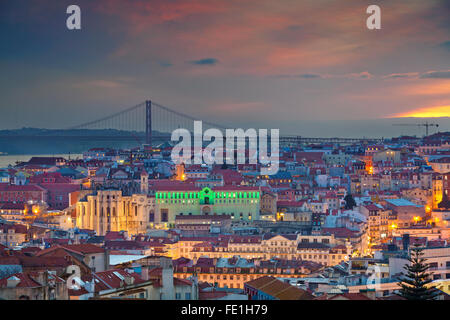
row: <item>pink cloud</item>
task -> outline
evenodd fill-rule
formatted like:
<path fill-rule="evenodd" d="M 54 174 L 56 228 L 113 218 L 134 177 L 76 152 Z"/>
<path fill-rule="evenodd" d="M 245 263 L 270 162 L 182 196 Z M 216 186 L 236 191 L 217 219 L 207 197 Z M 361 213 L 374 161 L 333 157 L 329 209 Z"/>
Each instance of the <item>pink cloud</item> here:
<path fill-rule="evenodd" d="M 111 58 L 156 59 L 167 59 L 178 62 L 179 71 L 196 74 L 248 74 L 265 75 L 276 72 L 280 73 L 298 71 L 308 68 L 324 69 L 355 63 L 387 54 L 408 43 L 415 42 L 417 38 L 431 42 L 445 35 L 434 32 L 434 25 L 429 23 L 424 27 L 419 22 L 427 19 L 421 15 L 428 5 L 418 1 L 411 1 L 409 5 L 393 3 L 383 4 L 383 25 L 386 29 L 374 34 L 365 28 L 365 6 L 356 0 L 336 3 L 332 1 L 325 2 L 309 1 L 282 3 L 282 1 L 223 1 L 217 0 L 169 1 L 165 0 L 124 2 L 117 0 L 112 0 L 97 6 L 101 12 L 118 18 L 132 37 L 112 54 Z M 183 65 L 182 61 L 205 58 L 212 57 L 220 60 L 222 64 L 214 68 L 198 70 L 192 66 Z M 377 45 L 382 40 L 383 46 Z"/>

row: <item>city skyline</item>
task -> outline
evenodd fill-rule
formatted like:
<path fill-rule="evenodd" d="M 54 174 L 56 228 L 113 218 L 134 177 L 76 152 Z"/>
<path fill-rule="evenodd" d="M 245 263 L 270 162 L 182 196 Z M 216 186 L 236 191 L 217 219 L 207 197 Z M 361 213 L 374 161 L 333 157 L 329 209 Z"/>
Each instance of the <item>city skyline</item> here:
<path fill-rule="evenodd" d="M 349 0 L 344 4 L 331 1 L 273 2 L 201 1 L 136 1 L 125 6 L 121 1 L 96 2 L 78 1 L 82 14 L 82 30 L 70 31 L 65 27 L 67 2 L 8 1 L 1 6 L 0 33 L 5 40 L 0 54 L 2 97 L 0 101 L 2 112 L 1 126 L 6 129 L 26 127 L 62 128 L 113 113 L 145 99 L 152 99 L 204 119 L 221 119 L 238 127 L 280 127 L 286 134 L 354 136 L 361 130 L 361 135 L 373 136 L 372 132 L 382 131 L 388 135 L 407 133 L 421 136 L 423 131 L 392 128 L 392 117 L 437 117 L 443 131 L 448 130 L 450 109 L 449 33 L 450 25 L 447 16 L 449 5 L 444 1 L 398 1 L 394 4 L 378 0 L 382 13 L 382 30 L 368 30 L 365 25 L 367 4 Z M 420 119 L 410 119 L 407 123 L 421 123 Z"/>

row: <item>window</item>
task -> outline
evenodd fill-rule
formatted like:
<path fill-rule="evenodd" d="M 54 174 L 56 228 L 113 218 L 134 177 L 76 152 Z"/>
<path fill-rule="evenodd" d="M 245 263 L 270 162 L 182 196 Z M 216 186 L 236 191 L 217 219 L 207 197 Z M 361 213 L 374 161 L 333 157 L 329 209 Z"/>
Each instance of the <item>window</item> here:
<path fill-rule="evenodd" d="M 189 293 L 185 293 L 185 300 L 191 300 L 191 293 L 187 292 Z"/>
<path fill-rule="evenodd" d="M 161 222 L 168 222 L 168 209 L 161 209 Z"/>
<path fill-rule="evenodd" d="M 181 293 L 176 293 L 176 295 L 175 299 L 177 300 L 181 300 Z"/>

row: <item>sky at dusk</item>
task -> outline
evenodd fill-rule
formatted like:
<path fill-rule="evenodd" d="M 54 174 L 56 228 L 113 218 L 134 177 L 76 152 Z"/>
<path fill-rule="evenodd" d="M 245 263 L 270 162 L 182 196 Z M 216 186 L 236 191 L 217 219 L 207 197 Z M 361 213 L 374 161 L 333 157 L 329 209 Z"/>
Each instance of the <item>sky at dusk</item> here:
<path fill-rule="evenodd" d="M 417 123 L 422 119 L 385 119 L 395 117 L 450 117 L 450 0 L 341 1 L 313 0 L 180 0 L 130 1 L 0 0 L 0 129 L 26 127 L 64 128 L 107 115 L 149 99 L 197 117 L 231 126 L 280 128 L 282 133 L 308 136 L 380 136 L 384 134 L 423 134 L 418 128 L 394 127 L 392 122 Z M 66 28 L 66 7 L 75 3 L 81 7 L 82 30 L 70 31 Z M 366 7 L 374 3 L 381 7 L 381 30 L 367 30 L 366 25 Z M 432 119 L 438 122 L 441 130 L 450 130 L 450 118 Z"/>

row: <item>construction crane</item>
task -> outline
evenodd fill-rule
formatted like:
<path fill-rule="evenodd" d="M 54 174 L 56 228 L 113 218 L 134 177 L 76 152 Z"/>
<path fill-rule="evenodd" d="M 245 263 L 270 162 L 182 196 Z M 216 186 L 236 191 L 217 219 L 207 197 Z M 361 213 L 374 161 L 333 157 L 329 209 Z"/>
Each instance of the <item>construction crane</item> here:
<path fill-rule="evenodd" d="M 425 122 L 426 123 L 410 124 L 393 124 L 393 126 L 412 126 L 425 127 L 426 129 L 426 136 L 430 135 L 429 134 L 429 127 L 434 127 L 432 126 L 439 127 L 439 124 L 437 124 Z"/>

